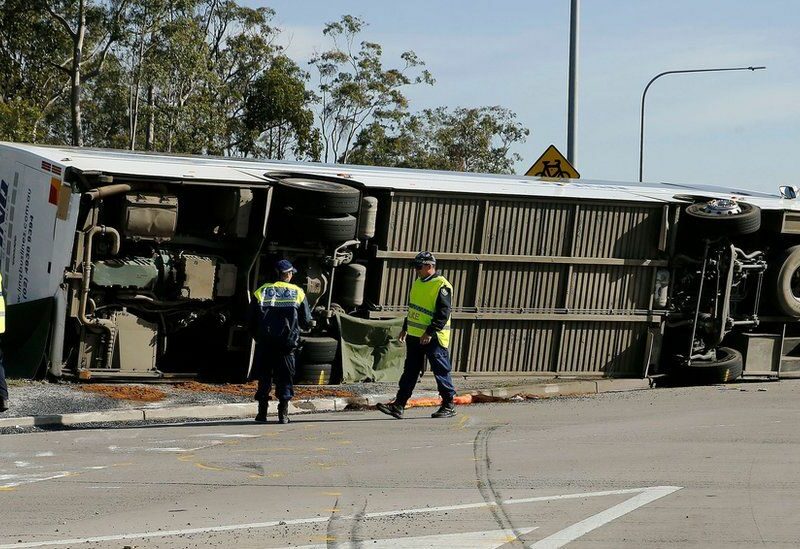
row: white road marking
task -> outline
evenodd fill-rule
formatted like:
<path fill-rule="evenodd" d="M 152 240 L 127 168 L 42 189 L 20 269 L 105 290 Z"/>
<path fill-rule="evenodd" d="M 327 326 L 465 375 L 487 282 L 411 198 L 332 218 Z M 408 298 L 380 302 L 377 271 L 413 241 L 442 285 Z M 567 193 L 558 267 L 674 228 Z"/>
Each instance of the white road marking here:
<path fill-rule="evenodd" d="M 213 433 L 206 433 L 202 434 L 189 435 L 193 438 L 210 438 L 214 437 L 219 438 L 259 438 L 262 436 L 257 434 L 235 434 Z"/>
<path fill-rule="evenodd" d="M 130 447 L 108 446 L 108 449 L 113 452 L 124 453 L 133 453 L 138 451 L 153 452 L 178 453 L 194 452 L 200 450 L 224 444 L 224 441 L 214 440 L 207 444 L 200 446 L 188 448 L 178 447 L 152 447 L 134 446 Z"/>
<path fill-rule="evenodd" d="M 494 530 L 492 531 L 472 532 L 452 534 L 370 540 L 367 546 L 377 549 L 436 549 L 444 547 L 468 547 L 472 549 L 496 549 L 516 540 L 518 536 L 511 530 Z M 348 549 L 360 547 L 364 542 L 336 543 L 336 548 Z M 327 544 L 297 546 L 295 549 L 327 549 Z M 517 528 L 520 535 L 528 534 L 539 527 Z"/>
<path fill-rule="evenodd" d="M 65 545 L 75 545 L 85 543 L 155 538 L 208 533 L 269 528 L 277 526 L 327 523 L 329 516 L 250 523 L 165 531 L 156 531 L 67 539 L 21 543 L 15 543 L 0 545 L 0 549 L 10 549 Z M 631 494 L 659 493 L 658 498 L 680 489 L 680 487 L 660 486 L 593 492 L 503 500 L 501 505 L 513 505 L 540 502 Z M 497 506 L 497 501 L 483 502 L 456 505 L 407 509 L 368 513 L 364 515 L 349 515 L 338 517 L 344 520 L 364 519 L 382 517 L 432 513 L 446 511 L 470 509 Z M 653 500 L 650 499 L 636 506 L 638 507 Z M 621 514 L 629 512 L 634 509 L 630 509 Z M 610 511 L 620 506 L 614 506 Z"/>
<path fill-rule="evenodd" d="M 7 483 L 0 485 L 0 488 L 14 488 L 26 484 L 31 484 L 51 480 L 65 477 L 75 473 L 67 471 L 59 472 L 59 473 L 48 476 L 43 477 L 29 476 L 22 479 L 18 481 Z"/>
<path fill-rule="evenodd" d="M 4 481 L 8 480 L 17 479 L 12 482 L 6 482 L 0 485 L 0 487 L 5 489 L 14 488 L 27 484 L 32 484 L 66 477 L 71 475 L 80 474 L 81 471 L 62 471 L 51 474 L 30 474 L 24 475 L 4 474 L 0 474 L 0 481 Z M 84 468 L 84 471 L 93 470 L 100 470 L 108 468 L 108 466 L 92 466 Z"/>
<path fill-rule="evenodd" d="M 664 486 L 649 488 L 621 503 L 570 526 L 552 535 L 529 546 L 530 549 L 557 549 L 579 538 L 587 533 L 608 523 L 645 505 L 681 489 L 680 487 Z"/>

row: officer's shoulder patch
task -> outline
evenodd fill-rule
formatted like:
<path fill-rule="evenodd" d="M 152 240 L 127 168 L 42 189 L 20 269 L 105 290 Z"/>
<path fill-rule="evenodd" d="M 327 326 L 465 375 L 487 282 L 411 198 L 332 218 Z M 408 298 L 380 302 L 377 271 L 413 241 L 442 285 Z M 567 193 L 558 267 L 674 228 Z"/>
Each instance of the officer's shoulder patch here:
<path fill-rule="evenodd" d="M 440 292 L 443 296 L 447 296 L 449 291 L 447 287 L 445 286 L 443 286 L 440 291 Z"/>

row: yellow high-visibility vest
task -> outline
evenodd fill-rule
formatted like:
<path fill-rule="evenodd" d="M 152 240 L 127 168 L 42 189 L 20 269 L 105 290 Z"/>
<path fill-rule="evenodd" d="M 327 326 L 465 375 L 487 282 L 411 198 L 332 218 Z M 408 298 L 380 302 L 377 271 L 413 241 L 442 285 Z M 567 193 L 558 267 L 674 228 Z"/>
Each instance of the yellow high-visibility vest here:
<path fill-rule="evenodd" d="M 3 288 L 2 281 L 2 274 L 0 274 L 0 333 L 4 333 L 6 326 L 6 310 L 4 293 L 2 289 Z"/>
<path fill-rule="evenodd" d="M 452 294 L 453 287 L 443 276 L 438 276 L 426 281 L 418 278 L 413 282 L 409 300 L 407 322 L 407 334 L 416 337 L 421 337 L 430 325 L 434 315 L 437 298 L 443 287 Z M 449 317 L 444 328 L 435 334 L 441 346 L 447 348 L 450 340 L 451 324 Z"/>
<path fill-rule="evenodd" d="M 282 281 L 278 281 L 264 284 L 253 293 L 255 297 L 261 305 L 273 307 L 296 307 L 300 306 L 305 298 L 305 293 L 300 287 L 290 283 Z"/>

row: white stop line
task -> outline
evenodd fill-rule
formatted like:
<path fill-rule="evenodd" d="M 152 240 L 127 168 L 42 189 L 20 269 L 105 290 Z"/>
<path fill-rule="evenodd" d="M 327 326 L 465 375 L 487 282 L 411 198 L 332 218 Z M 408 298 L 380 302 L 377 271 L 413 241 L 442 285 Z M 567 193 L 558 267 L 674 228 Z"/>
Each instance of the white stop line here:
<path fill-rule="evenodd" d="M 595 529 L 638 508 L 681 489 L 674 486 L 658 486 L 638 488 L 514 499 L 505 500 L 501 502 L 483 502 L 445 506 L 406 509 L 368 513 L 358 516 L 354 515 L 340 516 L 340 520 L 352 520 L 437 512 L 534 503 L 541 502 L 632 494 L 632 498 L 581 521 L 529 546 L 533 549 L 551 549 L 561 547 Z M 155 531 L 105 535 L 80 538 L 14 543 L 0 545 L 0 549 L 12 549 L 36 547 L 59 546 L 98 542 L 161 538 L 175 536 L 271 528 L 278 526 L 326 523 L 329 517 L 311 517 L 306 518 L 196 528 L 166 531 Z M 488 532 L 473 532 L 467 535 L 480 537 Z M 494 530 L 487 533 L 495 534 Z"/>

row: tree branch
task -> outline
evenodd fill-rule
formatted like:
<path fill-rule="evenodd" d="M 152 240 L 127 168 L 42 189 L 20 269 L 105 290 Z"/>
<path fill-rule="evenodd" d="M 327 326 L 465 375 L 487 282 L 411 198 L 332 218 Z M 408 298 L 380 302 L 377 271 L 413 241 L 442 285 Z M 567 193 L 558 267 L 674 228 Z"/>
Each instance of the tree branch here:
<path fill-rule="evenodd" d="M 50 5 L 49 1 L 45 0 L 42 2 L 46 10 L 56 21 L 62 25 L 70 37 L 74 40 L 77 36 L 77 32 L 73 30 L 68 22 L 64 17 L 53 10 Z"/>

